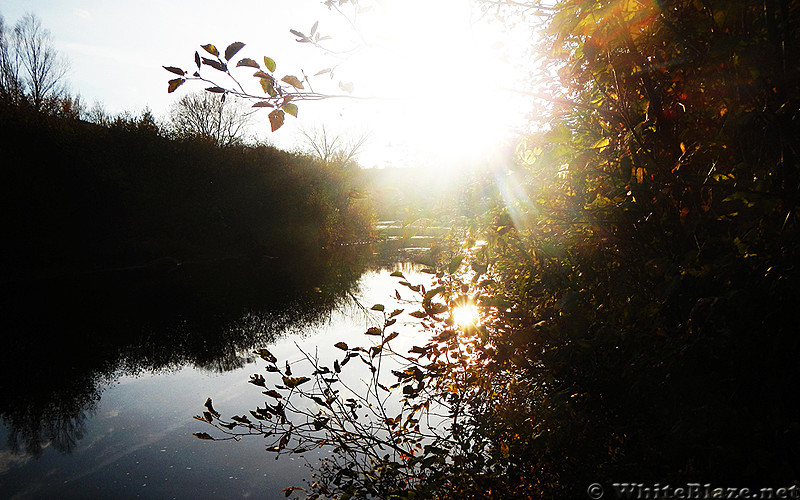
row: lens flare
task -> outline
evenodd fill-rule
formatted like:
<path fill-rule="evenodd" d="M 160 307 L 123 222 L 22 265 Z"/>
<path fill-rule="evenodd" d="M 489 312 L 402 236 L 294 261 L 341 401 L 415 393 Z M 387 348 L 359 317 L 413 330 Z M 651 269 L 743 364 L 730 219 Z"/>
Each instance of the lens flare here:
<path fill-rule="evenodd" d="M 465 328 L 477 326 L 479 319 L 479 312 L 475 304 L 469 303 L 460 305 L 454 307 L 451 314 L 454 323 L 460 327 Z"/>

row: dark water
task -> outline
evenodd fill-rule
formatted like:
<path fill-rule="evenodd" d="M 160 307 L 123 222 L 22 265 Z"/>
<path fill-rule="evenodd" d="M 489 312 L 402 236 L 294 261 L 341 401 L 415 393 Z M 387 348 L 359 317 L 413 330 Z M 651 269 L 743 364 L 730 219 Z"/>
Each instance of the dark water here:
<path fill-rule="evenodd" d="M 180 266 L 174 269 L 143 269 L 92 274 L 76 277 L 5 284 L 2 304 L 3 342 L 0 360 L 0 498 L 283 498 L 280 489 L 298 484 L 310 473 L 304 458 L 273 460 L 258 439 L 211 443 L 194 438 L 191 433 L 210 430 L 192 419 L 210 395 L 218 410 L 234 415 L 262 403 L 263 396 L 247 382 L 249 375 L 261 369 L 250 354 L 255 347 L 269 346 L 278 357 L 293 356 L 295 338 L 314 343 L 361 331 L 368 318 L 349 313 L 354 296 L 388 297 L 392 289 L 387 270 L 374 271 L 367 256 L 351 254 L 292 261 L 234 261 Z"/>

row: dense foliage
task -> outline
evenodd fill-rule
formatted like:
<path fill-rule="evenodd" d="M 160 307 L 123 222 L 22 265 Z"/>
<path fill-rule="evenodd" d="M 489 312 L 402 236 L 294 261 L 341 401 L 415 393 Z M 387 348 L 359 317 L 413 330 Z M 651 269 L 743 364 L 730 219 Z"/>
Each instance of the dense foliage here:
<path fill-rule="evenodd" d="M 513 181 L 500 185 L 504 204 L 493 212 L 493 265 L 511 309 L 499 309 L 494 326 L 495 397 L 475 414 L 487 431 L 510 443 L 509 481 L 503 481 L 504 495 L 572 496 L 591 483 L 699 481 L 766 486 L 788 483 L 798 478 L 800 409 L 791 395 L 799 380 L 792 361 L 799 349 L 792 309 L 798 298 L 797 140 L 800 136 L 797 51 L 800 8 L 796 2 L 598 2 L 577 0 L 558 3 L 547 33 L 548 55 L 572 105 L 557 112 L 546 133 L 527 139 Z"/>
<path fill-rule="evenodd" d="M 1 230 L 6 236 L 1 265 L 6 277 L 23 277 L 31 271 L 84 271 L 142 265 L 165 257 L 181 263 L 252 256 L 276 256 L 318 251 L 323 246 L 367 238 L 371 230 L 371 211 L 365 201 L 353 197 L 358 188 L 358 168 L 333 168 L 309 158 L 266 147 L 222 147 L 202 138 L 172 139 L 161 131 L 150 115 L 112 120 L 107 127 L 88 123 L 75 118 L 40 113 L 25 105 L 5 104 L 0 108 L 0 142 L 5 159 L 0 181 L 4 210 Z"/>

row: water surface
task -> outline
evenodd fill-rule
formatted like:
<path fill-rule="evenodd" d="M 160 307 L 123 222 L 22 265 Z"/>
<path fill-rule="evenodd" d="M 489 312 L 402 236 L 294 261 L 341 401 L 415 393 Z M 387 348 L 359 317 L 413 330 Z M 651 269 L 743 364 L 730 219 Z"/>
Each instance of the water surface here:
<path fill-rule="evenodd" d="M 263 372 L 265 362 L 252 356 L 253 348 L 268 347 L 279 359 L 299 360 L 298 342 L 304 349 L 328 349 L 339 340 L 360 341 L 366 328 L 375 322 L 356 305 L 390 301 L 396 281 L 389 278 L 390 269 L 374 270 L 360 257 L 294 263 L 244 262 L 130 272 L 108 273 L 8 285 L 3 312 L 5 347 L 0 355 L 0 373 L 3 377 L 0 404 L 0 498 L 284 498 L 281 490 L 287 486 L 301 486 L 317 456 L 283 456 L 278 460 L 266 452 L 262 438 L 220 442 L 198 441 L 192 433 L 214 431 L 191 417 L 201 412 L 206 398 L 212 396 L 216 409 L 226 415 L 241 414 L 264 403 L 264 396 L 248 380 L 250 374 Z"/>

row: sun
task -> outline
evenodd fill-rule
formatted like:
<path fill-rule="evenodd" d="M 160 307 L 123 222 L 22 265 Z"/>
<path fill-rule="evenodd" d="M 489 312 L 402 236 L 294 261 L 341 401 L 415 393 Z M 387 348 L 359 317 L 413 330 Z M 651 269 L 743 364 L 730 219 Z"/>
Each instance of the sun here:
<path fill-rule="evenodd" d="M 468 328 L 477 326 L 480 318 L 478 309 L 476 305 L 472 303 L 465 303 L 455 306 L 452 310 L 451 314 L 454 323 L 461 328 Z"/>
<path fill-rule="evenodd" d="M 470 2 L 462 0 L 438 0 L 434 2 L 415 0 L 388 0 L 363 16 L 361 37 L 373 41 L 348 62 L 350 74 L 360 92 L 374 98 L 363 103 L 373 129 L 373 144 L 389 144 L 439 169 L 457 167 L 486 157 L 525 120 L 527 110 L 520 95 L 508 91 L 519 78 L 517 69 L 508 59 L 507 35 L 499 25 L 487 22 Z M 389 153 L 377 147 L 376 154 Z"/>

